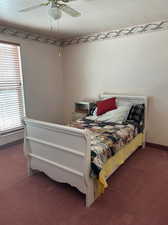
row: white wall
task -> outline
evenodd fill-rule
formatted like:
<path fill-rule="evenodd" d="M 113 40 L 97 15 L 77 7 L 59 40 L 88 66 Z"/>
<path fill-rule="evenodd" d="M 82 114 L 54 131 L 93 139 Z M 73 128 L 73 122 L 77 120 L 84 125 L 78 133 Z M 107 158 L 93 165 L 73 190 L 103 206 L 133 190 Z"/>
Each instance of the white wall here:
<path fill-rule="evenodd" d="M 63 90 L 62 87 L 62 57 L 59 57 L 59 49 L 55 46 L 38 42 L 20 39 L 0 34 L 0 40 L 15 42 L 21 44 L 21 53 L 23 73 L 24 84 L 25 94 L 26 112 L 27 116 L 36 119 L 53 122 L 61 122 L 63 118 L 62 113 Z"/>
<path fill-rule="evenodd" d="M 63 69 L 64 79 L 65 101 L 64 107 L 65 115 L 65 120 L 69 119 L 73 110 L 73 103 L 78 99 L 93 97 L 97 97 L 100 92 L 109 92 L 126 93 L 147 95 L 151 97 L 149 108 L 148 135 L 148 141 L 154 143 L 165 145 L 168 145 L 168 49 L 167 45 L 168 35 L 168 31 L 161 31 L 157 32 L 131 36 L 116 39 L 71 46 L 65 48 L 63 55 Z"/>

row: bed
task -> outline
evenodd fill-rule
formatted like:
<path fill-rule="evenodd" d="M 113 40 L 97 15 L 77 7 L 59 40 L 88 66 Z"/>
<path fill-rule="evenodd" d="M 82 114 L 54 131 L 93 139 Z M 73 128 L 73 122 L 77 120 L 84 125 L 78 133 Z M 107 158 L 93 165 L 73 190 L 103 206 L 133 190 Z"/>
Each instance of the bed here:
<path fill-rule="evenodd" d="M 90 129 L 81 129 L 75 125 L 67 126 L 26 118 L 24 119 L 25 123 L 24 152 L 27 158 L 28 168 L 28 174 L 31 175 L 38 171 L 44 172 L 49 177 L 58 182 L 67 183 L 77 188 L 78 190 L 86 195 L 86 207 L 89 207 L 104 190 L 108 185 L 107 180 L 115 171 L 119 166 L 123 164 L 128 157 L 140 146 L 145 147 L 146 133 L 147 109 L 147 96 L 134 96 L 110 94 L 107 93 L 100 95 L 100 99 L 104 99 L 114 97 L 118 99 L 125 100 L 133 104 L 143 104 L 145 105 L 143 130 L 135 135 L 132 139 L 120 148 L 115 154 L 110 156 L 102 166 L 97 177 L 91 175 L 91 164 L 93 163 L 91 157 L 91 148 L 93 140 Z M 105 128 L 110 129 L 107 123 Z"/>

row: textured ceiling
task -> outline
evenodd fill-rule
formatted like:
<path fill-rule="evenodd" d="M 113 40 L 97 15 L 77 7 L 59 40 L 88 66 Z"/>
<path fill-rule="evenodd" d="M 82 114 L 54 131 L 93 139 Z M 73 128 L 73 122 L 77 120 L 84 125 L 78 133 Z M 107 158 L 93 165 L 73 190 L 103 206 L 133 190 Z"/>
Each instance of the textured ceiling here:
<path fill-rule="evenodd" d="M 143 24 L 161 20 L 168 18 L 168 0 L 100 0 L 76 0 L 68 4 L 81 12 L 82 16 L 77 18 L 73 18 L 65 14 L 63 14 L 62 18 L 57 22 L 52 20 L 48 15 L 48 7 L 43 7 L 39 9 L 34 10 L 30 12 L 20 13 L 17 11 L 20 9 L 41 3 L 46 1 L 40 0 L 0 0 L 0 23 L 20 28 L 27 29 L 38 32 L 57 37 L 58 39 L 63 38 L 67 38 L 75 36 L 84 35 L 89 33 L 98 32 L 116 29 L 139 24 Z"/>

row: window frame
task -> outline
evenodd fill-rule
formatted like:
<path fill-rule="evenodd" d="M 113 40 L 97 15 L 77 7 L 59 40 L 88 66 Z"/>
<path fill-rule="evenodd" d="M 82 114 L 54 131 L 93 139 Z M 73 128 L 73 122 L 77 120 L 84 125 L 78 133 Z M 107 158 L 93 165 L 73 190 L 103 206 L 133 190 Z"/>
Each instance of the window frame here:
<path fill-rule="evenodd" d="M 22 68 L 21 50 L 21 45 L 19 43 L 4 41 L 5 40 L 0 40 L 0 44 L 5 44 L 9 45 L 16 46 L 18 47 L 19 67 L 20 82 L 19 85 L 16 85 L 12 87 L 10 85 L 10 87 L 6 87 L 6 90 L 13 90 L 11 89 L 14 88 L 12 89 L 16 90 L 18 86 L 19 87 L 21 96 L 20 96 L 22 108 L 22 112 L 23 118 L 26 116 L 25 105 L 25 101 L 24 88 L 24 84 Z M 24 124 L 22 120 L 22 126 L 14 128 L 9 129 L 5 131 L 4 129 L 4 131 L 0 131 L 0 136 L 12 134 L 18 131 L 20 131 L 24 129 Z M 2 88 L 2 90 L 5 90 L 5 89 Z M 1 91 L 1 87 L 0 89 Z"/>

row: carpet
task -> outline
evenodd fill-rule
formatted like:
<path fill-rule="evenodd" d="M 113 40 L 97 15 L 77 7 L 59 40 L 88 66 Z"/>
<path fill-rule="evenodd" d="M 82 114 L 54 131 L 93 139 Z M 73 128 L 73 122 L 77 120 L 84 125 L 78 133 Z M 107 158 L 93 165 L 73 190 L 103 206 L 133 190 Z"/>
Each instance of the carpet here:
<path fill-rule="evenodd" d="M 85 208 L 85 196 L 76 189 L 68 185 L 55 182 L 42 173 L 29 177 L 27 175 L 26 160 L 23 154 L 23 148 L 22 144 L 18 144 L 0 150 L 0 225 L 168 225 L 168 215 L 167 211 L 168 207 L 168 152 L 152 148 L 140 149 L 135 152 L 110 178 L 108 182 L 109 186 L 104 195 L 97 199 L 93 205 L 89 208 Z"/>

